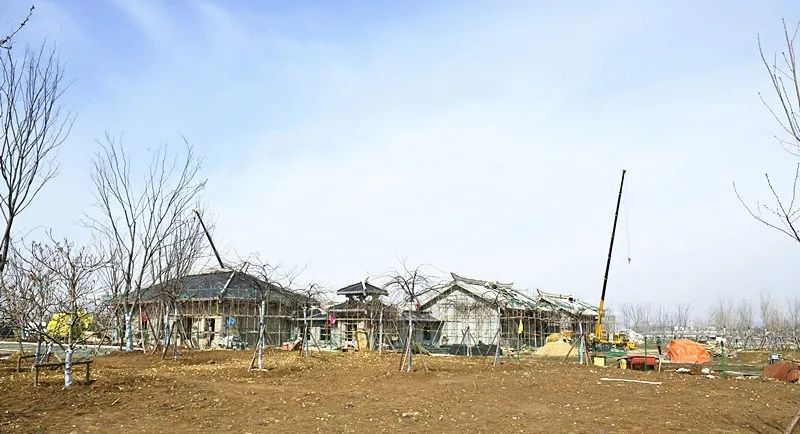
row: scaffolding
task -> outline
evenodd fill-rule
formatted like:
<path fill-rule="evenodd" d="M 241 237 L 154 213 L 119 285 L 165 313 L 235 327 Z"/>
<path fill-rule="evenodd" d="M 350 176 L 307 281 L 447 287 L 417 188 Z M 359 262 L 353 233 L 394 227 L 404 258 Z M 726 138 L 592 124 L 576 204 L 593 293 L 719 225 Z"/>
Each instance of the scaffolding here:
<path fill-rule="evenodd" d="M 466 355 L 488 355 L 499 348 L 520 350 L 541 347 L 554 332 L 577 336 L 581 330 L 592 334 L 598 309 L 571 296 L 537 291 L 536 297 L 530 297 L 506 284 L 464 278 L 453 274 L 453 281 L 428 295 L 424 300 L 405 301 L 400 305 L 389 305 L 381 301 L 375 287 L 370 297 L 365 286 L 363 296 L 352 285 L 336 292 L 349 296 L 346 301 L 316 312 L 309 319 L 314 340 L 330 349 L 401 350 L 410 336 L 418 351 Z M 409 321 L 412 331 L 409 335 Z"/>
<path fill-rule="evenodd" d="M 437 339 L 425 343 L 435 348 L 448 348 L 455 354 L 471 354 L 499 347 L 518 350 L 541 347 L 552 333 L 577 334 L 581 328 L 588 333 L 593 332 L 598 308 L 576 299 L 572 296 L 538 291 L 534 298 L 514 288 L 512 284 L 466 278 L 452 273 L 453 280 L 421 303 L 420 310 L 440 322 Z"/>
<path fill-rule="evenodd" d="M 255 277 L 237 272 L 223 271 L 185 277 L 180 291 L 172 295 L 155 287 L 144 290 L 139 301 L 139 317 L 134 326 L 142 348 L 153 348 L 168 341 L 174 325 L 178 324 L 179 335 L 174 337 L 178 345 L 189 348 L 206 349 L 235 345 L 255 347 L 259 339 L 259 328 L 260 308 L 263 299 L 266 308 L 265 317 L 265 341 L 268 346 L 278 346 L 297 337 L 300 332 L 296 320 L 311 302 L 309 298 L 285 289 L 273 287 Z"/>

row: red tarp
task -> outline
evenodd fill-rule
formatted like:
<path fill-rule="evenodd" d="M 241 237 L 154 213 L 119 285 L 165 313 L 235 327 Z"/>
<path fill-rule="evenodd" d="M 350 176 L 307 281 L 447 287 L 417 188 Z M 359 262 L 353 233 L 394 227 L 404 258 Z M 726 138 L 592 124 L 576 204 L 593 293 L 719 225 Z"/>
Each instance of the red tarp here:
<path fill-rule="evenodd" d="M 658 361 L 658 357 L 654 356 L 649 356 L 631 355 L 623 358 L 628 361 L 627 362 L 629 369 L 638 370 L 646 370 L 644 369 L 654 370 L 658 369 L 659 362 Z"/>
<path fill-rule="evenodd" d="M 768 365 L 763 369 L 762 376 L 766 378 L 771 378 L 783 381 L 792 382 L 797 382 L 800 377 L 800 364 L 786 361 L 782 361 Z"/>
<path fill-rule="evenodd" d="M 688 363 L 703 364 L 711 361 L 711 357 L 708 351 L 701 345 L 691 340 L 685 339 L 680 339 L 676 340 L 673 340 L 668 344 L 666 353 L 672 362 L 677 363 Z"/>

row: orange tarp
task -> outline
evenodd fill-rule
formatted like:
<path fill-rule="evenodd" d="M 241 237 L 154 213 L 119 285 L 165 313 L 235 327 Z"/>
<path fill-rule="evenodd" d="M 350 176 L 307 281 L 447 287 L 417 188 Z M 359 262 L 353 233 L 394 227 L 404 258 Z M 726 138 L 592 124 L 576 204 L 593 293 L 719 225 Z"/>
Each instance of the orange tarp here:
<path fill-rule="evenodd" d="M 694 363 L 699 364 L 706 363 L 711 361 L 711 357 L 708 351 L 701 345 L 691 340 L 685 339 L 679 339 L 677 340 L 672 340 L 667 347 L 666 353 L 672 362 L 679 363 Z"/>
<path fill-rule="evenodd" d="M 768 365 L 763 369 L 762 376 L 766 378 L 771 378 L 783 381 L 792 382 L 798 382 L 800 379 L 800 364 L 786 361 L 782 361 L 777 363 Z"/>

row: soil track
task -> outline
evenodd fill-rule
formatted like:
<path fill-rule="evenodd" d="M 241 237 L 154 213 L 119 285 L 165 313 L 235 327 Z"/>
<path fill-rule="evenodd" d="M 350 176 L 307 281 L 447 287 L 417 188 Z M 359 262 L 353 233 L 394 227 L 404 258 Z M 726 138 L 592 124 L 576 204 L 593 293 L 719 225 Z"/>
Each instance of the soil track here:
<path fill-rule="evenodd" d="M 446 432 L 618 432 L 622 431 L 781 432 L 800 404 L 800 386 L 761 380 L 714 379 L 675 373 L 638 372 L 527 360 L 508 360 L 495 369 L 488 360 L 453 357 L 416 357 L 417 371 L 411 374 L 398 372 L 399 355 L 317 353 L 307 360 L 295 353 L 273 352 L 267 356 L 267 372 L 246 372 L 251 352 L 210 351 L 185 354 L 177 362 L 143 354 L 118 354 L 96 358 L 92 385 L 77 384 L 69 390 L 62 390 L 62 378 L 56 370 L 42 375 L 42 385 L 33 389 L 31 372 L 15 373 L 9 360 L 0 363 L 0 432 L 185 432 L 189 431 L 262 432 L 375 432 L 400 430 Z M 662 385 L 599 382 L 600 377 L 610 377 L 662 381 Z M 76 378 L 83 378 L 78 368 Z"/>

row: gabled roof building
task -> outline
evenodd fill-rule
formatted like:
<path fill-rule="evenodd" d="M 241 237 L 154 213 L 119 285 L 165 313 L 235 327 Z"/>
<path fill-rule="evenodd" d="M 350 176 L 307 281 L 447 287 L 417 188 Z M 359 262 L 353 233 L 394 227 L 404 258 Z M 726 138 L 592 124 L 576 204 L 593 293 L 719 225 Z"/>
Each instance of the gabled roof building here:
<path fill-rule="evenodd" d="M 137 323 L 137 337 L 144 342 L 145 346 L 153 344 L 155 339 L 163 339 L 165 326 L 171 330 L 174 323 L 176 336 L 182 345 L 194 348 L 213 348 L 230 345 L 233 340 L 252 346 L 257 344 L 259 333 L 259 312 L 263 300 L 265 308 L 265 336 L 267 344 L 277 346 L 296 337 L 300 333 L 296 318 L 302 318 L 304 308 L 319 305 L 315 300 L 292 290 L 280 287 L 243 272 L 228 270 L 220 270 L 186 276 L 182 278 L 151 286 L 142 291 L 139 298 L 141 310 Z"/>
<path fill-rule="evenodd" d="M 389 295 L 386 289 L 373 285 L 366 281 L 361 281 L 341 288 L 336 291 L 337 296 L 345 296 L 346 300 L 323 309 L 315 310 L 313 317 L 309 318 L 309 339 L 320 348 L 350 350 L 373 350 L 378 348 L 379 343 L 383 337 L 384 346 L 392 347 L 391 340 L 396 338 L 396 332 L 395 321 L 398 317 L 398 312 L 395 307 L 385 302 L 382 298 Z"/>
<path fill-rule="evenodd" d="M 422 300 L 418 311 L 426 313 L 439 321 L 438 328 L 432 340 L 433 345 L 444 346 L 455 345 L 469 348 L 495 345 L 499 344 L 503 347 L 537 347 L 543 345 L 548 335 L 566 330 L 574 331 L 583 330 L 589 333 L 593 331 L 598 308 L 571 296 L 538 291 L 534 297 L 514 287 L 513 283 L 505 283 L 467 278 L 451 273 L 452 280 L 441 289 Z"/>

